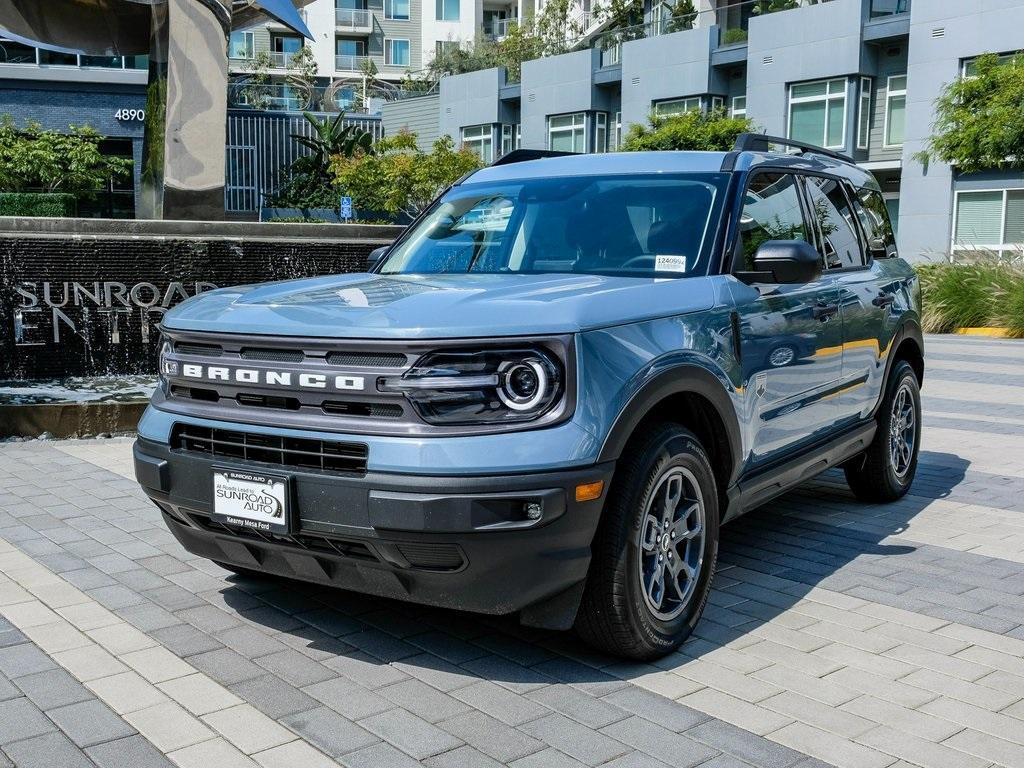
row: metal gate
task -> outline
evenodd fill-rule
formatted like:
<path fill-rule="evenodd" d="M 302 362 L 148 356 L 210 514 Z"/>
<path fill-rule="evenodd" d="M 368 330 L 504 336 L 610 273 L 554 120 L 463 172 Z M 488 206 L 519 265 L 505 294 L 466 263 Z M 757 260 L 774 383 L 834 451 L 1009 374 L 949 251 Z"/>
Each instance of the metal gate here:
<path fill-rule="evenodd" d="M 311 137 L 315 131 L 302 115 L 262 112 L 246 109 L 228 110 L 227 127 L 225 198 L 225 210 L 230 213 L 250 213 L 258 211 L 262 207 L 264 199 L 282 185 L 287 167 L 299 156 L 311 152 L 292 138 L 292 133 Z M 373 134 L 375 141 L 383 135 L 381 118 L 364 116 L 345 120 L 346 125 L 355 125 Z M 327 113 L 315 113 L 318 118 L 334 117 Z"/>

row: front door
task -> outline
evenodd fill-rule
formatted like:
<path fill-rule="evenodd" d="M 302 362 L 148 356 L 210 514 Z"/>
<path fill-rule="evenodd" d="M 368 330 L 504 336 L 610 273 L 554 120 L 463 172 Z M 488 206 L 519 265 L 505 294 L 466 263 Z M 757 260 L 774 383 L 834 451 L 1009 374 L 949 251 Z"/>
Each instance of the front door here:
<path fill-rule="evenodd" d="M 740 323 L 741 355 L 747 445 L 751 446 L 748 468 L 756 467 L 822 438 L 833 429 L 837 415 L 834 399 L 842 373 L 842 327 L 838 309 L 839 295 L 835 277 L 824 271 L 819 279 L 809 284 L 791 285 L 734 283 L 734 296 Z M 807 215 L 798 180 L 792 173 L 758 172 L 749 181 L 740 222 L 740 253 L 736 270 L 753 271 L 753 256 L 760 244 L 768 240 L 802 240 L 816 242 L 815 231 Z"/>

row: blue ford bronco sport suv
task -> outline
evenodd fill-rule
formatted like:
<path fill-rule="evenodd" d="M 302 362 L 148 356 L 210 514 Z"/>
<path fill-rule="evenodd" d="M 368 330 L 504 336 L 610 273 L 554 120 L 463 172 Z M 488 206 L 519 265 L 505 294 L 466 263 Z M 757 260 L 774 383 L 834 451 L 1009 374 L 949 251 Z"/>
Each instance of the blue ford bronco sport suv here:
<path fill-rule="evenodd" d="M 901 498 L 914 478 L 920 442 L 920 385 L 924 371 L 918 281 L 898 255 L 884 201 L 874 178 L 838 154 L 781 139 L 745 134 L 731 152 L 663 152 L 575 156 L 519 151 L 455 183 L 385 251 L 369 272 L 221 289 L 188 300 L 165 315 L 159 365 L 162 380 L 138 428 L 136 475 L 185 549 L 236 572 L 273 574 L 380 596 L 488 614 L 517 613 L 525 625 L 576 630 L 597 648 L 635 659 L 651 659 L 678 647 L 696 625 L 709 594 L 721 525 L 830 467 L 842 467 L 856 497 L 877 503 Z M 798 151 L 772 152 L 769 141 Z"/>

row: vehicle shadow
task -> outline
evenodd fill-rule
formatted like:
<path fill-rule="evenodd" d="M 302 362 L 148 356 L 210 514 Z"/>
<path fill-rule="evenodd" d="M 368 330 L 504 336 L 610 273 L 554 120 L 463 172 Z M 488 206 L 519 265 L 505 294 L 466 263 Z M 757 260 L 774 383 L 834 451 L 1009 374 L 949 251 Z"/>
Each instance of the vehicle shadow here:
<path fill-rule="evenodd" d="M 387 679 L 371 668 L 389 664 L 426 680 L 434 678 L 453 688 L 473 683 L 473 678 L 487 679 L 524 692 L 557 681 L 611 690 L 624 679 L 680 667 L 768 624 L 801 602 L 814 589 L 821 588 L 899 607 L 902 593 L 914 585 L 886 578 L 907 568 L 907 560 L 921 560 L 912 539 L 892 542 L 888 539 L 903 534 L 912 520 L 933 501 L 949 497 L 964 478 L 970 463 L 955 454 L 921 451 L 919 473 L 909 494 L 898 502 L 881 506 L 856 501 L 839 471 L 832 470 L 722 528 L 717 578 L 705 612 L 692 637 L 679 651 L 650 665 L 630 663 L 593 651 L 571 632 L 560 633 L 520 627 L 515 617 L 490 617 L 432 608 L 280 579 L 232 576 L 222 593 L 225 603 L 255 625 L 281 632 L 284 641 L 305 651 L 341 674 L 368 682 Z"/>

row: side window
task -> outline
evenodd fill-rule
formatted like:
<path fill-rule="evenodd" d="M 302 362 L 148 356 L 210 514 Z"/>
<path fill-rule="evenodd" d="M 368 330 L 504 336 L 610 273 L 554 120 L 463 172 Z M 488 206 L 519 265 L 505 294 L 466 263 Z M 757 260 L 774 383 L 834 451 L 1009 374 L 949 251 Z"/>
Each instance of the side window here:
<path fill-rule="evenodd" d="M 885 201 L 880 192 L 874 190 L 861 188 L 857 190 L 853 201 L 856 212 L 866 236 L 868 249 L 874 259 L 880 258 L 895 257 L 897 254 L 895 238 Z"/>
<path fill-rule="evenodd" d="M 816 176 L 805 176 L 812 216 L 820 235 L 819 248 L 823 256 L 825 269 L 840 269 L 865 265 L 862 247 L 853 212 L 841 182 L 832 178 Z"/>
<path fill-rule="evenodd" d="M 752 271 L 754 255 L 761 244 L 769 240 L 809 240 L 802 209 L 798 184 L 795 175 L 780 173 L 759 173 L 752 178 L 748 185 L 740 218 L 740 257 L 736 265 L 740 270 Z"/>

